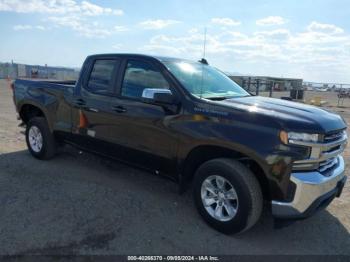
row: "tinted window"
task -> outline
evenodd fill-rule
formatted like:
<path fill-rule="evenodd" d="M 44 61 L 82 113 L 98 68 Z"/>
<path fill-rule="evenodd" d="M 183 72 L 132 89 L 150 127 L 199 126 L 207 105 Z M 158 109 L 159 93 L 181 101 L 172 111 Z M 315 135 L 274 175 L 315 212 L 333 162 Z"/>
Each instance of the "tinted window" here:
<path fill-rule="evenodd" d="M 142 97 L 143 90 L 146 88 L 152 88 L 169 89 L 169 84 L 159 71 L 155 69 L 152 65 L 141 61 L 129 61 L 126 69 L 122 87 L 122 95 L 127 97 L 140 98 Z"/>
<path fill-rule="evenodd" d="M 115 70 L 116 70 L 120 63 L 116 60 L 96 60 L 93 67 L 88 83 L 88 89 L 95 93 L 104 94 L 112 93 L 113 89 L 112 82 Z"/>

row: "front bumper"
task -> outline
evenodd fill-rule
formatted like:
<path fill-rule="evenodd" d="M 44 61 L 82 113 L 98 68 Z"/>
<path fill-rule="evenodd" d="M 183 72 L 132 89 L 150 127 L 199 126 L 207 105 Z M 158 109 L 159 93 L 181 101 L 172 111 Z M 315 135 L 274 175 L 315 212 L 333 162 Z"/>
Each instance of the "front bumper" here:
<path fill-rule="evenodd" d="M 308 217 L 321 208 L 327 206 L 335 197 L 339 197 L 344 186 L 346 179 L 344 172 L 345 168 L 344 161 L 342 156 L 337 156 L 338 163 L 335 168 L 325 175 L 317 171 L 292 173 L 290 179 L 296 186 L 294 197 L 291 202 L 272 201 L 272 214 L 277 218 L 295 219 Z"/>

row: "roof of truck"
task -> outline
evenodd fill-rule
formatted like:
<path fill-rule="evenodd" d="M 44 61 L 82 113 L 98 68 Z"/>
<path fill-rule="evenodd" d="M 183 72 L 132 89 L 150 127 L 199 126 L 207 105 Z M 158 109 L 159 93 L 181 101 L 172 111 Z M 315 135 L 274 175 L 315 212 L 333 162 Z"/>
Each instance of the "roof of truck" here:
<path fill-rule="evenodd" d="M 104 54 L 96 54 L 88 56 L 89 58 L 98 57 L 109 57 L 113 56 L 120 57 L 137 57 L 149 59 L 155 59 L 162 62 L 169 61 L 183 61 L 196 62 L 196 61 L 180 58 L 171 57 L 165 56 L 156 56 L 143 54 L 127 53 L 108 53 Z"/>

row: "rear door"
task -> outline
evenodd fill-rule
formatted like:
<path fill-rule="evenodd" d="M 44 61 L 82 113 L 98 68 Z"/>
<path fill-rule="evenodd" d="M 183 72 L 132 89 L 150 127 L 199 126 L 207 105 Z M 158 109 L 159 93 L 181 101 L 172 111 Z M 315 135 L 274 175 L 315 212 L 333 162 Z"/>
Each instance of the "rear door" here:
<path fill-rule="evenodd" d="M 72 133 L 76 135 L 73 142 L 78 144 L 83 147 L 93 151 L 108 154 L 110 149 L 109 145 L 111 141 L 110 131 L 111 121 L 113 121 L 113 117 L 111 114 L 112 97 L 115 93 L 115 85 L 119 68 L 121 64 L 121 60 L 117 58 L 109 58 L 107 57 L 94 59 L 90 62 L 88 67 L 83 69 L 87 70 L 87 74 L 82 79 L 73 100 L 73 108 L 72 112 L 73 126 Z"/>
<path fill-rule="evenodd" d="M 175 96 L 175 93 L 170 82 L 152 62 L 140 59 L 128 59 L 123 62 L 122 76 L 119 83 L 118 97 L 112 99 L 113 119 L 111 129 L 112 134 L 111 138 L 115 144 L 121 146 L 125 156 L 133 162 L 143 166 L 169 174 L 175 172 L 177 145 L 177 136 L 172 127 L 172 122 L 176 117 L 179 111 L 169 111 L 165 107 L 144 102 L 142 98 L 142 93 L 145 88 L 155 88 L 170 89 Z"/>

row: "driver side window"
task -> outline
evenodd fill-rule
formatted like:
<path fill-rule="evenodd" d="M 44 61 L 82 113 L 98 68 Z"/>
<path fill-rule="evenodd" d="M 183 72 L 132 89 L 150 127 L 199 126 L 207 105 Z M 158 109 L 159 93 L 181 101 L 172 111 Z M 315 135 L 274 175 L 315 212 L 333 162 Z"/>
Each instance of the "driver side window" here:
<path fill-rule="evenodd" d="M 169 84 L 160 72 L 154 68 L 151 64 L 141 61 L 132 60 L 128 62 L 121 90 L 121 95 L 126 97 L 135 98 L 141 98 L 143 93 L 144 89 L 149 88 L 166 89 L 170 88 Z"/>

